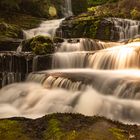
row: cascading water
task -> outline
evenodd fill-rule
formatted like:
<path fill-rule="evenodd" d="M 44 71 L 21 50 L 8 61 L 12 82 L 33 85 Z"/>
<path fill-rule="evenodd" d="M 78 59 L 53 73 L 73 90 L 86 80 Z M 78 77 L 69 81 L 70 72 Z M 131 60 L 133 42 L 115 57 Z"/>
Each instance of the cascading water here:
<path fill-rule="evenodd" d="M 94 115 L 100 115 L 115 120 L 122 121 L 128 123 L 140 123 L 140 75 L 139 67 L 140 69 L 140 42 L 126 44 L 122 43 L 114 43 L 102 42 L 97 40 L 85 39 L 76 39 L 66 40 L 57 48 L 57 52 L 52 55 L 53 58 L 52 63 L 52 69 L 58 69 L 56 70 L 52 70 L 30 73 L 25 83 L 13 84 L 6 86 L 0 90 L 0 118 L 12 117 L 15 116 L 22 117 L 37 118 L 47 114 L 58 112 L 63 112 L 80 113 L 91 116 Z M 130 38 L 138 34 L 139 22 L 135 21 L 116 19 L 111 19 L 115 26 L 114 29 L 118 31 L 118 39 L 120 40 Z M 48 34 L 52 37 L 59 22 L 45 21 L 47 22 L 42 23 L 40 27 L 36 29 L 29 30 L 29 36 L 26 35 L 27 38 L 40 34 L 44 35 Z M 70 17 L 71 14 L 71 9 L 69 6 L 71 2 L 70 0 L 66 8 Z M 0 62 L 4 63 L 5 61 L 3 56 Z M 37 61 L 35 61 L 35 67 L 37 67 Z M 113 31 L 112 33 L 112 39 L 114 36 Z M 8 65 L 13 65 L 12 62 Z M 54 25 L 51 28 L 50 25 Z"/>
<path fill-rule="evenodd" d="M 56 29 L 58 28 L 60 24 L 63 19 L 60 19 L 56 20 L 51 20 L 43 21 L 38 28 L 36 28 L 24 31 L 24 33 L 25 39 L 29 39 L 36 36 L 41 35 L 48 36 L 52 38 L 55 36 Z"/>
<path fill-rule="evenodd" d="M 72 8 L 72 4 L 71 0 L 65 0 L 65 4 L 63 5 L 65 5 L 63 9 L 65 9 L 63 11 L 65 12 L 63 12 L 65 17 L 68 17 L 73 15 Z"/>
<path fill-rule="evenodd" d="M 117 40 L 121 41 L 123 40 L 132 38 L 138 36 L 140 32 L 140 21 L 131 20 L 127 19 L 115 18 L 107 18 L 106 20 L 110 21 L 112 24 L 111 36 L 111 40 Z"/>
<path fill-rule="evenodd" d="M 25 79 L 25 78 L 28 74 L 29 73 L 33 70 L 32 69 L 30 66 L 31 64 L 32 66 L 33 54 L 28 53 L 24 53 L 18 54 L 15 52 L 1 52 L 0 55 L 0 66 L 1 64 L 0 71 L 0 78 L 1 76 L 0 82 L 0 86 L 2 86 L 2 87 L 8 84 L 15 82 L 19 82 Z"/>
<path fill-rule="evenodd" d="M 59 26 L 63 19 L 62 17 L 62 19 L 52 20 L 43 21 L 38 28 L 36 28 L 24 31 L 25 40 L 26 39 L 28 39 L 34 37 L 38 35 L 43 35 L 48 36 L 52 38 L 55 36 L 56 30 Z M 66 17 L 71 16 L 73 15 L 72 11 L 71 0 L 65 0 L 64 12 L 64 16 Z"/>

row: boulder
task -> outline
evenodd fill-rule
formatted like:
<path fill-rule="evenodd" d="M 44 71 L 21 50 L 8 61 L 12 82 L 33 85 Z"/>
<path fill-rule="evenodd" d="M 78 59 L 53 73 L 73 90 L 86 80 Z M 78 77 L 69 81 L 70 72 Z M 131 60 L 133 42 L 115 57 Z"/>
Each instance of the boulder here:
<path fill-rule="evenodd" d="M 55 49 L 53 43 L 53 41 L 47 36 L 37 36 L 32 38 L 27 40 L 26 40 L 22 42 L 22 51 L 32 51 L 34 54 L 39 55 L 49 54 L 53 53 Z"/>

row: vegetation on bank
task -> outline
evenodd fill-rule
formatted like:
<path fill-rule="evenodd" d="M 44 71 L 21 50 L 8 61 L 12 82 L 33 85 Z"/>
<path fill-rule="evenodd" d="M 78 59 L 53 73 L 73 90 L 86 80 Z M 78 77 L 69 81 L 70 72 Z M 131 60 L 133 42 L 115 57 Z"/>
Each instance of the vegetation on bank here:
<path fill-rule="evenodd" d="M 93 4 L 94 6 L 88 8 L 88 12 L 93 14 L 94 16 L 115 17 L 127 18 L 140 20 L 140 0 L 112 0 L 105 2 L 105 0 L 100 0 L 98 1 L 99 0 L 95 1 L 96 4 L 96 2 L 98 3 L 99 1 L 99 4 L 95 5 Z M 100 1 L 101 2 L 104 2 L 105 4 L 100 5 Z"/>
<path fill-rule="evenodd" d="M 139 127 L 135 125 L 124 125 L 118 122 L 114 122 L 110 120 L 108 120 L 102 117 L 86 117 L 82 115 L 78 114 L 51 114 L 53 115 L 48 115 L 39 119 L 33 120 L 32 120 L 21 118 L 8 119 L 0 120 L 0 133 L 1 135 L 0 139 L 3 140 L 17 140 L 15 139 L 22 140 L 73 140 L 103 140 L 108 140 L 109 137 L 112 140 L 127 140 L 132 138 L 133 139 L 140 139 L 140 134 Z"/>
<path fill-rule="evenodd" d="M 93 6 L 100 5 L 107 3 L 111 3 L 119 1 L 117 0 L 87 0 L 89 6 Z"/>

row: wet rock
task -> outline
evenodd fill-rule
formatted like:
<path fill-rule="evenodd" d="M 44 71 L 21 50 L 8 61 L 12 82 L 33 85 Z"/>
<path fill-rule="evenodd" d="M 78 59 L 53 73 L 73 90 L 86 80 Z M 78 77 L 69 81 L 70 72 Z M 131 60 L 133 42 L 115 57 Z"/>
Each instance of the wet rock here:
<path fill-rule="evenodd" d="M 3 37 L 1 38 L 0 39 L 0 51 L 16 51 L 18 47 L 22 40 L 23 39 L 19 39 L 11 38 Z"/>
<path fill-rule="evenodd" d="M 50 55 L 38 55 L 34 57 L 33 62 L 33 71 L 40 71 L 44 70 L 51 69 L 52 65 L 52 57 L 54 56 Z"/>

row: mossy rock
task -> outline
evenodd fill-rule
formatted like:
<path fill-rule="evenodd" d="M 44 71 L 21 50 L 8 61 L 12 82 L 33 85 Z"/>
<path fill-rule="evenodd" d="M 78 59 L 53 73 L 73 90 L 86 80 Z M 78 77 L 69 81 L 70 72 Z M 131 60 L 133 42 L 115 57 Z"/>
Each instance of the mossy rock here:
<path fill-rule="evenodd" d="M 35 54 L 40 55 L 49 54 L 53 53 L 55 48 L 54 49 L 53 41 L 47 36 L 37 36 L 33 38 L 28 40 L 23 41 L 22 45 L 23 47 L 22 51 L 31 51 Z"/>
<path fill-rule="evenodd" d="M 103 117 L 89 117 L 78 114 L 66 114 L 56 113 L 58 114 L 53 114 L 45 116 L 41 118 L 33 120 L 21 118 L 14 118 L 10 119 L 0 120 L 0 140 L 53 140 L 109 140 L 107 139 L 114 140 L 126 140 L 130 139 L 139 140 L 140 138 L 140 127 L 136 125 L 125 125 L 121 123 L 112 121 L 107 119 Z"/>
<path fill-rule="evenodd" d="M 8 24 L 4 22 L 0 22 L 0 37 L 4 37 L 17 38 L 23 38 L 23 33 L 21 29 L 13 25 Z"/>
<path fill-rule="evenodd" d="M 22 140 L 31 140 L 25 133 L 24 135 L 24 130 L 21 123 L 15 120 L 1 120 L 0 123 L 0 140 L 17 140 L 15 139 Z"/>

